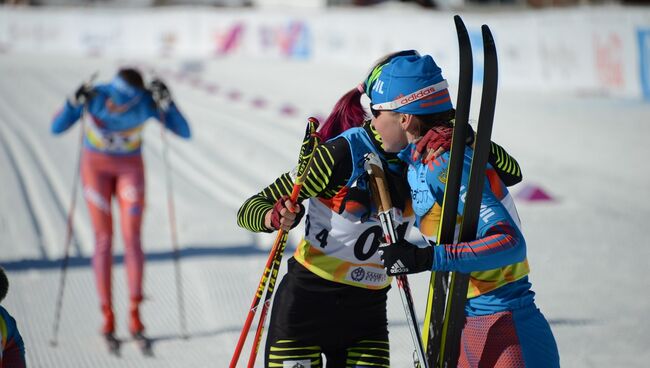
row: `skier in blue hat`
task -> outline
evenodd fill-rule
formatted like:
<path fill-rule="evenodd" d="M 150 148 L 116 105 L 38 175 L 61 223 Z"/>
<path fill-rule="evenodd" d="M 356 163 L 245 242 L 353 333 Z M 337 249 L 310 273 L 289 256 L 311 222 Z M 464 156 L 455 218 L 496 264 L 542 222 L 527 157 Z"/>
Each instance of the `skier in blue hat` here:
<path fill-rule="evenodd" d="M 408 166 L 407 174 L 417 226 L 426 242 L 433 246 L 419 247 L 402 238 L 397 243 L 381 247 L 379 253 L 389 276 L 429 271 L 457 271 L 471 274 L 465 310 L 466 320 L 461 338 L 459 367 L 559 367 L 559 354 L 550 326 L 535 304 L 530 282 L 525 240 L 520 230 L 519 218 L 512 198 L 492 161 L 487 170 L 477 240 L 455 244 L 437 244 L 437 233 L 446 182 L 449 152 L 445 152 L 428 164 L 413 158 L 417 140 L 424 135 L 451 129 L 454 117 L 453 109 L 446 83 L 439 68 L 431 56 L 406 55 L 397 57 L 378 71 L 368 87 L 371 104 L 375 117 L 372 124 L 379 133 L 388 151 L 396 153 Z M 470 146 L 465 153 L 463 184 L 466 189 L 472 155 Z M 462 216 L 462 199 L 458 213 Z M 461 186 L 461 199 L 465 194 Z"/>

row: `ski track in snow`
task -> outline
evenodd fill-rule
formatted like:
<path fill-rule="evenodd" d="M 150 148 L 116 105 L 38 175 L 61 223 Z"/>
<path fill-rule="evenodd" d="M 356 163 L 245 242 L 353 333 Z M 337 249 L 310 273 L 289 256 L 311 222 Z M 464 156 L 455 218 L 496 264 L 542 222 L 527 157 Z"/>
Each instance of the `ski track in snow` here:
<path fill-rule="evenodd" d="M 13 153 L 9 150 L 8 141 L 4 138 L 5 134 L 0 134 L 0 146 L 3 150 L 3 152 L 9 162 L 10 166 L 8 169 L 14 172 L 18 188 L 17 189 L 21 196 L 25 204 L 29 219 L 30 224 L 33 228 L 32 230 L 36 237 L 33 241 L 37 244 L 38 251 L 38 256 L 42 258 L 46 257 L 45 249 L 42 240 L 42 233 L 33 203 L 26 188 L 27 187 L 26 180 L 19 167 Z M 3 232 L 7 232 L 7 226 L 3 216 Z M 29 233 L 29 229 L 22 229 L 26 232 Z M 9 216 L 11 213 L 7 213 L 3 215 Z M 11 247 L 11 244 L 7 244 L 6 247 Z"/>
<path fill-rule="evenodd" d="M 3 126 L 3 135 L 8 138 L 4 140 L 10 143 L 6 146 L 12 151 L 12 156 L 22 172 L 21 176 L 25 178 L 26 190 L 34 200 L 33 208 L 36 220 L 35 225 L 42 229 L 42 239 L 45 245 L 45 253 L 50 255 L 59 253 L 56 249 L 62 242 L 56 229 L 65 228 L 65 219 L 63 225 L 58 220 L 66 218 L 67 206 L 62 203 L 62 196 L 61 185 L 56 185 L 52 175 L 53 165 L 49 164 L 49 157 L 41 151 L 41 147 L 32 136 L 26 139 L 24 130 L 15 128 L 19 124 L 27 119 L 17 114 L 15 109 L 11 107 L 4 95 L 0 103 L 0 110 L 7 120 L 14 122 Z"/>
<path fill-rule="evenodd" d="M 249 233 L 236 226 L 236 212 L 243 201 L 295 165 L 307 117 L 315 111 L 328 111 L 339 96 L 356 85 L 366 71 L 356 68 L 291 62 L 218 59 L 203 63 L 203 71 L 183 72 L 183 61 L 127 62 L 156 71 L 170 86 L 176 102 L 189 119 L 194 136 L 188 142 L 167 133 L 182 264 L 182 276 L 189 340 L 181 340 L 169 231 L 166 184 L 159 123 L 150 122 L 144 132 L 147 205 L 142 237 L 147 257 L 143 318 L 153 342 L 154 358 L 144 358 L 126 332 L 126 289 L 119 221 L 115 216 L 113 293 L 123 358 L 110 357 L 98 333 L 100 319 L 90 263 L 93 248 L 92 229 L 79 187 L 74 220 L 75 263 L 68 269 L 58 348 L 49 347 L 68 210 L 78 151 L 79 125 L 56 137 L 49 132 L 50 119 L 71 92 L 94 71 L 100 71 L 98 82 L 108 81 L 123 60 L 0 55 L 0 166 L 3 178 L 0 189 L 0 264 L 10 267 L 11 290 L 3 304 L 16 318 L 25 342 L 30 367 L 220 367 L 227 366 L 275 235 Z M 650 106 L 638 102 L 518 91 L 499 91 L 493 138 L 518 159 L 526 181 L 512 189 L 515 199 L 522 184 L 539 185 L 555 199 L 548 203 L 517 202 L 532 268 L 531 278 L 538 305 L 550 322 L 558 341 L 563 367 L 646 367 L 650 355 L 645 346 L 650 339 L 648 280 L 645 274 L 650 256 L 644 222 L 650 215 L 650 201 L 645 193 L 650 186 L 650 172 L 647 167 Z M 391 362 L 394 367 L 411 367 L 412 345 L 398 293 L 391 290 L 388 309 L 391 335 Z M 419 315 L 422 320 L 428 273 L 409 277 Z M 240 367 L 250 351 L 252 332 L 240 360 Z M 290 244 L 296 244 L 301 228 L 291 232 Z M 294 114 L 280 112 L 284 106 L 297 106 Z M 472 117 L 476 118 L 479 98 L 474 96 Z M 219 87 L 215 93 L 204 88 L 211 84 Z M 261 350 L 256 364 L 263 365 Z"/>

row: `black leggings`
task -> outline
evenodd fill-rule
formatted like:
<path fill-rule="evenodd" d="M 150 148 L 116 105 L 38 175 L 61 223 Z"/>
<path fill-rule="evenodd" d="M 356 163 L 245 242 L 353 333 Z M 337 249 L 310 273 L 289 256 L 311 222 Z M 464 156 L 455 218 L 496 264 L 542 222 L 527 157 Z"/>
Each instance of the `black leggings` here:
<path fill-rule="evenodd" d="M 292 258 L 289 262 L 289 271 L 278 286 L 272 308 L 266 346 L 266 367 L 307 367 L 318 368 L 323 367 L 322 355 L 326 358 L 328 368 L 361 367 L 390 367 L 386 308 L 387 288 L 382 290 L 370 290 L 328 281 L 312 274 Z"/>

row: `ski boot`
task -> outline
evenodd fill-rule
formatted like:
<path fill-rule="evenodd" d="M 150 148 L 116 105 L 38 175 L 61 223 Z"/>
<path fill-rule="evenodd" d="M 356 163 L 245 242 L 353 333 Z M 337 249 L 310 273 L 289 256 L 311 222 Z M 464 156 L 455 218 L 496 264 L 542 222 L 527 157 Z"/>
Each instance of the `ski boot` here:
<path fill-rule="evenodd" d="M 110 354 L 119 357 L 120 355 L 120 347 L 121 343 L 115 336 L 115 320 L 113 312 L 111 306 L 102 306 L 102 313 L 104 320 L 101 332 Z"/>
<path fill-rule="evenodd" d="M 133 303 L 130 309 L 130 316 L 129 329 L 134 340 L 144 356 L 153 357 L 152 340 L 144 335 L 144 326 L 140 320 L 139 311 L 139 307 L 137 303 Z"/>

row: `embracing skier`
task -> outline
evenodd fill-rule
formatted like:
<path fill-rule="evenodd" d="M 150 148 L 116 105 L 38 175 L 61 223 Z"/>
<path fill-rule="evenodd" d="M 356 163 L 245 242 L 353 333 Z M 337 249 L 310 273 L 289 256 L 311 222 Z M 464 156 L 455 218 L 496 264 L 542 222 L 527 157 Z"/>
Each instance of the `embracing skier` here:
<path fill-rule="evenodd" d="M 431 246 L 419 247 L 402 238 L 392 245 L 381 247 L 379 252 L 388 275 L 392 276 L 427 271 L 458 271 L 471 274 L 465 309 L 466 319 L 462 334 L 458 367 L 559 367 L 559 354 L 549 324 L 534 303 L 534 296 L 528 276 L 529 268 L 526 258 L 526 247 L 515 206 L 501 177 L 495 171 L 496 167 L 488 166 L 482 200 L 477 240 L 467 242 L 435 245 L 448 174 L 450 153 L 446 152 L 429 163 L 413 159 L 413 153 L 418 139 L 425 135 L 429 137 L 450 134 L 455 114 L 446 84 L 438 67 L 431 56 L 403 55 L 393 59 L 378 72 L 368 89 L 375 118 L 372 123 L 388 151 L 399 152 L 397 156 L 408 165 L 408 178 L 417 226 L 425 239 Z M 469 146 L 464 157 L 463 171 L 464 179 L 457 213 L 461 215 L 472 156 Z M 452 216 L 456 224 L 456 213 Z"/>
<path fill-rule="evenodd" d="M 150 353 L 150 342 L 144 334 L 144 327 L 140 315 L 140 305 L 143 299 L 142 291 L 144 258 L 141 242 L 141 227 L 145 204 L 145 186 L 144 167 L 141 150 L 143 125 L 152 117 L 164 123 L 165 127 L 180 137 L 190 138 L 190 129 L 187 122 L 172 100 L 169 88 L 161 81 L 155 78 L 146 89 L 141 73 L 137 69 L 125 68 L 119 70 L 117 74 L 109 83 L 96 85 L 82 84 L 66 102 L 63 109 L 56 115 L 50 129 L 55 135 L 65 131 L 86 114 L 83 130 L 83 146 L 81 150 L 80 173 L 83 185 L 83 192 L 91 218 L 95 237 L 95 250 L 92 261 L 103 320 L 101 331 L 114 354 L 119 352 L 119 342 L 115 336 L 115 319 L 113 310 L 111 286 L 113 222 L 111 207 L 112 198 L 116 197 L 120 211 L 120 221 L 125 248 L 124 258 L 129 290 L 129 332 L 143 349 Z"/>

